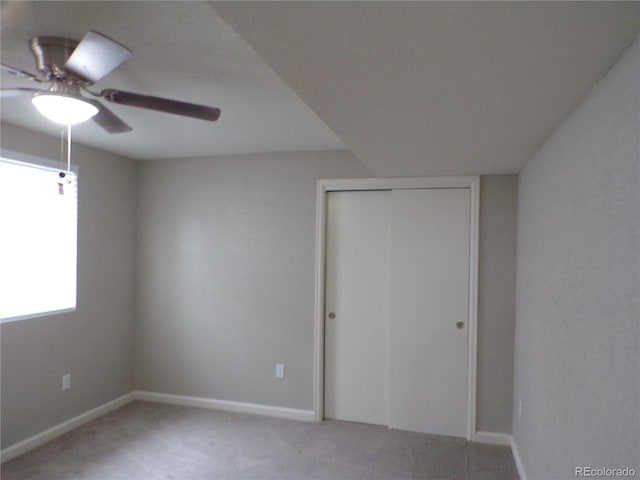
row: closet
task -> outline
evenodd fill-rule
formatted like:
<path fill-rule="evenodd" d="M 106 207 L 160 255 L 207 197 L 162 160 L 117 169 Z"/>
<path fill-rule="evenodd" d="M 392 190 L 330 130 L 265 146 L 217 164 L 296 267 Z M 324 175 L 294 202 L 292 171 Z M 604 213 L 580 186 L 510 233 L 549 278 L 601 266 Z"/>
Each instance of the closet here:
<path fill-rule="evenodd" d="M 462 437 L 469 436 L 469 326 L 472 278 L 473 242 L 472 188 L 392 188 L 384 190 L 326 191 L 324 342 L 324 418 L 384 425 L 404 430 Z"/>

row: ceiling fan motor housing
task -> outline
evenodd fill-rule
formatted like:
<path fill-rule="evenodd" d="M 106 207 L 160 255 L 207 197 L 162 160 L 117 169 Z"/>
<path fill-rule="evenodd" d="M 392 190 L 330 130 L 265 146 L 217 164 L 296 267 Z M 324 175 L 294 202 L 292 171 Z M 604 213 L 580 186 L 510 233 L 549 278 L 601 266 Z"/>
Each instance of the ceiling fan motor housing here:
<path fill-rule="evenodd" d="M 36 60 L 37 69 L 49 79 L 67 80 L 76 81 L 83 81 L 85 80 L 75 76 L 69 72 L 64 68 L 67 61 L 77 46 L 78 42 L 67 38 L 47 36 L 35 36 L 30 41 L 30 46 Z"/>

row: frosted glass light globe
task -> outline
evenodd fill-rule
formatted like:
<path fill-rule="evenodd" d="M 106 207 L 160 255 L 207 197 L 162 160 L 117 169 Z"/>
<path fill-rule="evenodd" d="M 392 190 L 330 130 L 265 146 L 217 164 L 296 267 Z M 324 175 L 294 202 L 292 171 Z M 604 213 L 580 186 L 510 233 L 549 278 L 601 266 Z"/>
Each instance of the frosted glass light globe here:
<path fill-rule="evenodd" d="M 98 108 L 92 104 L 77 97 L 61 95 L 54 93 L 44 93 L 42 94 L 37 94 L 32 97 L 32 103 L 37 108 L 40 113 L 53 122 L 66 125 L 71 125 L 83 122 L 98 114 Z"/>

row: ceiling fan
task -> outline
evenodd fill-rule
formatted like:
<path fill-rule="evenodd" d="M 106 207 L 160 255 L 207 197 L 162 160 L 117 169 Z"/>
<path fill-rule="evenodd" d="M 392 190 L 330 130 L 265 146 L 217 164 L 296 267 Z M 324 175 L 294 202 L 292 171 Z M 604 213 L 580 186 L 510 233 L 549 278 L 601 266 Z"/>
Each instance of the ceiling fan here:
<path fill-rule="evenodd" d="M 112 89 L 95 92 L 88 89 L 132 56 L 132 52 L 127 47 L 98 32 L 89 31 L 80 42 L 66 38 L 46 36 L 35 36 L 30 41 L 30 48 L 35 57 L 38 75 L 2 64 L 0 69 L 12 75 L 40 83 L 49 85 L 48 89 L 22 88 L 0 89 L 0 97 L 31 96 L 33 103 L 40 112 L 57 123 L 72 124 L 91 119 L 109 133 L 124 133 L 133 129 L 95 98 L 119 104 L 148 109 L 210 121 L 216 121 L 220 116 L 220 109 L 207 106 Z"/>

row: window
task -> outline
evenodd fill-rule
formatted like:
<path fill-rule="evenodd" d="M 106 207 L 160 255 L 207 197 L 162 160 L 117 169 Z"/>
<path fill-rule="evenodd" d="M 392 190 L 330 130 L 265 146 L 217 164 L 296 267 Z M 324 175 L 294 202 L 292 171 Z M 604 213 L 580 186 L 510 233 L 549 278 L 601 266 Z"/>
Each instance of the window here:
<path fill-rule="evenodd" d="M 22 156 L 2 154 L 0 163 L 0 320 L 5 322 L 76 309 L 77 237 L 77 171 L 67 172 L 65 168 L 46 166 L 46 161 L 27 162 L 14 160 L 6 157 L 24 158 Z"/>

